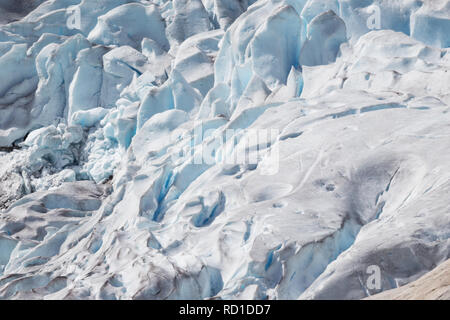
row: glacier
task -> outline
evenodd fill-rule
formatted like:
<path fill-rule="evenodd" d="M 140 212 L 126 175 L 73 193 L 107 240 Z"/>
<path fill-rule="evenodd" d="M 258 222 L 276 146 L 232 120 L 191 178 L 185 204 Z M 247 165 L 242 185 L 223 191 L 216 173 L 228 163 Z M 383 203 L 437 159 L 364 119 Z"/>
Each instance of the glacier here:
<path fill-rule="evenodd" d="M 141 0 L 42 0 L 24 1 L 0 0 L 0 253 L 0 299 L 361 299 L 414 282 L 450 258 L 450 0 Z M 371 287 L 368 270 L 375 265 L 380 271 L 380 287 Z"/>

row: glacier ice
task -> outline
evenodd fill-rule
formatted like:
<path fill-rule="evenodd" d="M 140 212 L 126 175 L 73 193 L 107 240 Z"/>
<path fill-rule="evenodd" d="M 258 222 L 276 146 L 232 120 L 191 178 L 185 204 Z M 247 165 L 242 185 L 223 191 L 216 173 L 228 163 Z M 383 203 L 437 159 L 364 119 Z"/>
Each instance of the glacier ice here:
<path fill-rule="evenodd" d="M 347 42 L 347 36 L 346 27 L 344 21 L 340 18 L 332 11 L 327 11 L 315 17 L 308 26 L 307 37 L 303 45 L 299 59 L 299 63 L 303 66 L 312 66 L 329 64 L 335 61 L 340 49 L 341 44 Z"/>
<path fill-rule="evenodd" d="M 450 107 L 450 0 L 363 1 L 345 0 L 145 0 L 37 0 L 25 5 L 25 1 L 0 1 L 0 276 L 0 299 L 207 299 L 358 299 L 412 282 L 450 257 L 450 220 L 448 196 L 450 189 Z M 367 267 L 374 265 L 382 270 L 381 288 L 374 290 L 367 285 Z M 274 132 L 255 142 L 253 132 Z"/>
<path fill-rule="evenodd" d="M 167 49 L 169 45 L 164 30 L 164 23 L 156 5 L 144 5 L 137 3 L 129 3 L 117 7 L 109 11 L 104 15 L 98 17 L 97 24 L 93 30 L 89 34 L 88 38 L 90 42 L 105 45 L 117 45 L 122 46 L 127 45 L 139 49 L 142 39 L 147 38 L 154 40 L 163 48 Z"/>
<path fill-rule="evenodd" d="M 200 0 L 175 0 L 172 2 L 173 10 L 172 16 L 167 25 L 166 33 L 171 44 L 171 50 L 176 50 L 178 45 L 180 44 L 190 37 L 200 33 L 212 30 L 213 26 L 211 21 L 202 1 Z"/>

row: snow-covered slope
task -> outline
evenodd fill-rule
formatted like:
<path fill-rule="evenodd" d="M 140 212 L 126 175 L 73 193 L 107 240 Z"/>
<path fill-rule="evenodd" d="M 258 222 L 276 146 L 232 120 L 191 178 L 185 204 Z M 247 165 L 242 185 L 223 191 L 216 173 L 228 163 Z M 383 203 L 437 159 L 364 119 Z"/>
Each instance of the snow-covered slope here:
<path fill-rule="evenodd" d="M 35 1 L 36 7 L 12 7 L 9 1 L 0 1 L 2 22 L 16 21 L 0 27 L 0 296 L 5 299 L 37 298 L 56 299 L 201 299 L 215 297 L 227 299 L 356 299 L 412 282 L 450 257 L 450 32 L 450 1 L 326 0 L 163 0 L 141 1 L 115 0 L 59 0 Z M 371 270 L 379 271 L 375 287 Z"/>

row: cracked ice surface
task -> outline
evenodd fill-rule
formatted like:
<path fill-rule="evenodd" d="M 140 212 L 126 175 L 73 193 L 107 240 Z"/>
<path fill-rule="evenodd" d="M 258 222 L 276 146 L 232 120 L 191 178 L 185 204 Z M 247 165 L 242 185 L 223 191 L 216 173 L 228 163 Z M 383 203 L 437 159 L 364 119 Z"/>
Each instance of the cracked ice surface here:
<path fill-rule="evenodd" d="M 20 2 L 0 1 L 0 210 L 0 297 L 6 299 L 40 298 L 55 299 L 201 299 L 215 297 L 230 299 L 358 299 L 414 281 L 450 257 L 450 49 L 450 1 L 250 0 L 167 0 L 139 1 L 117 0 L 63 0 Z M 375 265 L 381 269 L 381 288 L 373 290 L 367 283 L 367 267 Z M 257 159 L 255 163 L 223 163 L 229 154 Z M 278 134 L 266 137 L 264 143 L 252 140 L 251 133 L 270 129 Z M 380 30 L 370 30 L 367 22 L 375 12 L 380 14 Z M 272 152 L 277 153 L 277 170 L 267 175 Z M 215 161 L 198 163 L 192 160 L 205 151 Z M 80 12 L 79 26 L 73 28 L 66 22 Z M 200 126 L 209 134 L 198 135 Z"/>

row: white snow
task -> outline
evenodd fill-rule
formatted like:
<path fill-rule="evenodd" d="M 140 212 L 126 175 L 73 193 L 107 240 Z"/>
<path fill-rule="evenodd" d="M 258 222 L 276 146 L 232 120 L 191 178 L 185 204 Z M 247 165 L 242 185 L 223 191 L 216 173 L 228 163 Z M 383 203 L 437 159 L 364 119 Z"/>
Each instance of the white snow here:
<path fill-rule="evenodd" d="M 157 0 L 145 1 L 111 0 L 48 0 L 14 8 L 10 1 L 0 1 L 0 299 L 202 299 L 216 297 L 231 299 L 358 299 L 411 282 L 450 257 L 450 48 L 450 0 L 391 1 L 317 0 Z M 375 265 L 381 269 L 381 287 L 375 290 L 367 285 L 367 267 Z M 76 28 L 67 23 L 79 11 L 81 20 Z M 369 21 L 380 19 L 380 27 L 373 29 Z"/>

